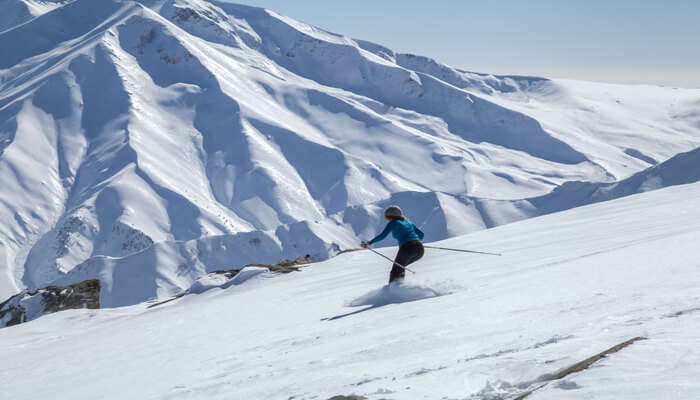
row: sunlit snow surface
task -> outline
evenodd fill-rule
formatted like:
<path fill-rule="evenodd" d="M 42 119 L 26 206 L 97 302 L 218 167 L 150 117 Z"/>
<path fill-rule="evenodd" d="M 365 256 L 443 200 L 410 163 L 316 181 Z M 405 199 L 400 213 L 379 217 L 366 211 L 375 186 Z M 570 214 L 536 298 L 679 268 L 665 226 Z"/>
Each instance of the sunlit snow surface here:
<path fill-rule="evenodd" d="M 584 370 L 548 385 L 533 394 L 531 399 L 694 399 L 700 397 L 700 333 L 700 295 L 697 290 L 700 279 L 700 210 L 697 206 L 700 183 L 662 189 L 511 224 L 440 242 L 441 246 L 503 252 L 501 257 L 428 250 L 424 258 L 411 266 L 418 272 L 406 278 L 407 293 L 398 287 L 385 294 L 389 268 L 385 260 L 369 252 L 352 252 L 287 275 L 263 273 L 225 289 L 214 289 L 150 309 L 142 305 L 102 310 L 71 310 L 42 317 L 28 323 L 0 330 L 0 381 L 3 397 L 14 399 L 56 397 L 66 393 L 72 399 L 326 399 L 334 395 L 355 393 L 373 399 L 509 399 L 536 385 L 540 378 L 635 336 L 648 337 Z M 391 256 L 396 248 L 381 250 Z"/>
<path fill-rule="evenodd" d="M 700 145 L 700 90 L 602 84 L 466 72 L 424 57 L 397 53 L 376 44 L 331 33 L 259 8 L 198 0 L 79 0 L 75 1 L 0 0 L 0 21 L 0 300 L 21 290 L 96 278 L 103 282 L 102 306 L 126 306 L 183 292 L 211 271 L 310 255 L 315 259 L 325 258 L 375 235 L 382 224 L 381 209 L 396 202 L 432 242 L 595 201 L 695 180 L 697 167 L 667 181 L 662 175 L 645 175 L 628 185 L 607 186 Z"/>

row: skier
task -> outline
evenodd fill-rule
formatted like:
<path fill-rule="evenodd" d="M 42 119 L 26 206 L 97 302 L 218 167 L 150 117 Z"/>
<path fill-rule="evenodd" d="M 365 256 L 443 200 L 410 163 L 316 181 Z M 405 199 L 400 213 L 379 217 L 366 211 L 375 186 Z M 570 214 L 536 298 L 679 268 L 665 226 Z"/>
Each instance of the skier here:
<path fill-rule="evenodd" d="M 384 230 L 377 236 L 371 240 L 362 242 L 361 246 L 365 248 L 384 239 L 391 232 L 393 237 L 398 240 L 400 246 L 394 264 L 390 273 L 389 283 L 399 280 L 403 280 L 405 273 L 405 269 L 399 266 L 398 264 L 404 267 L 422 258 L 424 251 L 421 241 L 424 236 L 424 232 L 411 222 L 406 219 L 400 207 L 393 205 L 387 208 L 384 213 L 386 221 L 389 221 Z"/>

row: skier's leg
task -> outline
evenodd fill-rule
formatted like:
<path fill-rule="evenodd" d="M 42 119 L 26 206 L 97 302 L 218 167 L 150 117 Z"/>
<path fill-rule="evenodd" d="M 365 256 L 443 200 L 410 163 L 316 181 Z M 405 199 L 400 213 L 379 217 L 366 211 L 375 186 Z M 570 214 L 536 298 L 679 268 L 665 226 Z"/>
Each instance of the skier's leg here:
<path fill-rule="evenodd" d="M 390 275 L 390 283 L 398 279 L 403 279 L 405 275 L 405 269 L 397 265 L 398 264 L 405 267 L 421 258 L 424 254 L 424 247 L 420 241 L 410 241 L 412 242 L 407 242 L 400 246 L 399 251 L 395 259 L 395 263 L 392 268 Z"/>
<path fill-rule="evenodd" d="M 420 241 L 411 241 L 403 244 L 401 247 L 403 249 L 401 261 L 397 260 L 401 265 L 406 266 L 413 263 L 421 258 L 424 254 L 424 249 Z"/>
<path fill-rule="evenodd" d="M 395 263 L 392 268 L 390 275 L 389 284 L 398 279 L 403 279 L 405 275 L 405 269 L 396 264 L 398 264 L 405 267 L 404 263 L 410 261 L 410 252 L 408 247 L 404 245 L 401 245 L 395 259 Z"/>
<path fill-rule="evenodd" d="M 406 264 L 402 264 L 402 265 L 407 266 L 407 265 L 415 262 L 422 258 L 424 254 L 424 248 L 421 242 L 419 241 L 414 241 L 416 242 L 411 242 L 411 256 L 410 260 L 408 260 Z"/>
<path fill-rule="evenodd" d="M 394 264 L 391 270 L 390 275 L 389 283 L 391 283 L 398 280 L 403 280 L 405 276 L 405 272 L 404 269 L 395 264 Z"/>

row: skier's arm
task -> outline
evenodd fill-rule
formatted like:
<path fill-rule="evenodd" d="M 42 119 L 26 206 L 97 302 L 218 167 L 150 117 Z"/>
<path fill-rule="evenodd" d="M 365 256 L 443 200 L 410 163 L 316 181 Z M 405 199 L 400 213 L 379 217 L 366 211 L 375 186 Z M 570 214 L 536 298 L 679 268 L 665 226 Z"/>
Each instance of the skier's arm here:
<path fill-rule="evenodd" d="M 388 223 L 383 231 L 377 236 L 368 242 L 369 244 L 373 244 L 382 240 L 388 235 L 391 230 L 392 221 Z"/>
<path fill-rule="evenodd" d="M 414 224 L 413 226 L 416 233 L 420 240 L 423 240 L 424 236 L 424 232 Z"/>

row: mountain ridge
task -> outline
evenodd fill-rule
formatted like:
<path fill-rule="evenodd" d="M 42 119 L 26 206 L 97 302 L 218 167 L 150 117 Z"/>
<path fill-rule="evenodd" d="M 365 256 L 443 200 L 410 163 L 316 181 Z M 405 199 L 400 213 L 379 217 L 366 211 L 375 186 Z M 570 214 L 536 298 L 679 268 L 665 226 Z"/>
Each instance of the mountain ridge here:
<path fill-rule="evenodd" d="M 259 8 L 194 0 L 150 1 L 78 0 L 60 5 L 0 33 L 0 49 L 11 56 L 0 63 L 0 176 L 8 189 L 0 195 L 0 215 L 7 224 L 0 229 L 0 294 L 8 296 L 25 286 L 35 288 L 72 277 L 75 266 L 125 258 L 174 243 L 225 242 L 232 250 L 216 262 L 274 262 L 308 253 L 323 259 L 341 248 L 350 247 L 377 227 L 382 205 L 398 201 L 432 233 L 429 240 L 437 240 L 508 222 L 522 214 L 522 200 L 545 195 L 567 181 L 613 182 L 700 144 L 700 117 L 692 110 L 700 91 L 563 82 L 533 77 L 501 77 L 458 70 L 424 57 L 393 53 L 385 47 L 330 33 Z M 163 279 L 151 286 L 168 296 L 213 266 L 195 262 L 176 286 Z M 153 270 L 155 275 L 178 271 L 174 260 L 184 256 L 173 256 Z M 254 235 L 266 249 L 241 250 Z M 21 37 L 43 38 L 20 50 Z"/>

